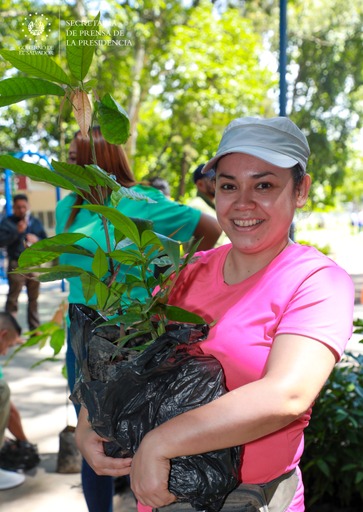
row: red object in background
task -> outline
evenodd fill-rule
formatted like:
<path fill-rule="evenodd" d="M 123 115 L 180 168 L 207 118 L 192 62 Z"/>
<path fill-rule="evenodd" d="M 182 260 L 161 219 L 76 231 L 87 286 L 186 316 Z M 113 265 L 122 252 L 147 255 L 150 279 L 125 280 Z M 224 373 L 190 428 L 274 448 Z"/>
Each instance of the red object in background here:
<path fill-rule="evenodd" d="M 27 190 L 28 188 L 27 183 L 28 185 L 27 177 L 22 175 L 17 175 L 16 179 L 17 185 L 16 189 L 17 188 L 19 190 Z"/>

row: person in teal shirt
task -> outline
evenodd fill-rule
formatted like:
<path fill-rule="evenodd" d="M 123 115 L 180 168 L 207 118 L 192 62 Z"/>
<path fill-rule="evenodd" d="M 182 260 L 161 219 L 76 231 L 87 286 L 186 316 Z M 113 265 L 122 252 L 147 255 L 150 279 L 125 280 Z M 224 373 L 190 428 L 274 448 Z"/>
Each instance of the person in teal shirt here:
<path fill-rule="evenodd" d="M 215 219 L 188 206 L 180 204 L 167 198 L 161 191 L 150 186 L 137 184 L 122 147 L 107 143 L 103 137 L 99 127 L 94 127 L 93 135 L 97 160 L 97 165 L 114 177 L 119 184 L 152 199 L 152 203 L 125 198 L 120 201 L 117 208 L 120 212 L 129 217 L 145 219 L 152 221 L 154 231 L 184 243 L 201 239 L 199 250 L 207 250 L 213 247 L 221 233 L 221 228 Z M 56 209 L 56 233 L 81 233 L 92 237 L 95 241 L 88 238 L 81 239 L 77 244 L 94 252 L 99 244 L 102 249 L 106 250 L 106 238 L 103 224 L 99 215 L 87 210 L 73 208 L 73 206 L 83 204 L 83 199 L 75 193 L 71 193 L 58 202 Z M 84 460 L 82 470 L 82 479 L 83 489 L 89 512 L 112 512 L 113 490 L 113 477 L 97 476 Z M 75 163 L 82 166 L 93 163 L 89 138 L 82 137 L 81 132 L 77 132 L 69 147 L 69 163 Z M 95 304 L 95 297 L 86 303 L 79 277 L 68 278 L 69 286 L 68 302 L 86 304 L 90 305 Z M 76 363 L 68 333 L 66 357 L 67 374 L 70 390 L 73 391 L 76 378 Z M 62 254 L 59 261 L 63 264 L 74 265 L 90 271 L 93 259 L 82 255 Z M 105 203 L 110 206 L 109 191 L 105 189 Z M 112 226 L 110 226 L 110 236 L 113 237 Z"/>

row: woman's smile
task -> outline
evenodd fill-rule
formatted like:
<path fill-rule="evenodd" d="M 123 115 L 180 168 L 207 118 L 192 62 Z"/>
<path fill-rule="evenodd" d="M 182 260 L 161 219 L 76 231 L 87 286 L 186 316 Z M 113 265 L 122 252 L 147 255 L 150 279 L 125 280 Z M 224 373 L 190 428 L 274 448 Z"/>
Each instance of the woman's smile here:
<path fill-rule="evenodd" d="M 264 220 L 254 219 L 234 219 L 232 222 L 238 227 L 245 228 L 249 228 L 254 227 L 262 223 L 263 221 Z"/>

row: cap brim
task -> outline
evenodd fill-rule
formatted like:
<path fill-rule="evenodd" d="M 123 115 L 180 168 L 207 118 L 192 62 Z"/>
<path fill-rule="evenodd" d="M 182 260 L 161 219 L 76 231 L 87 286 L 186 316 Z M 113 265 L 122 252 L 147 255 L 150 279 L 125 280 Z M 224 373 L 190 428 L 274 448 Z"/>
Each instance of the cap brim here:
<path fill-rule="evenodd" d="M 216 156 L 209 160 L 203 168 L 202 174 L 209 173 L 207 172 L 214 168 L 219 159 L 228 154 L 235 153 L 242 153 L 254 156 L 273 165 L 284 168 L 290 168 L 294 166 L 299 163 L 297 160 L 277 152 L 264 148 L 260 147 L 246 146 L 240 146 L 228 149 L 228 151 L 217 152 Z"/>

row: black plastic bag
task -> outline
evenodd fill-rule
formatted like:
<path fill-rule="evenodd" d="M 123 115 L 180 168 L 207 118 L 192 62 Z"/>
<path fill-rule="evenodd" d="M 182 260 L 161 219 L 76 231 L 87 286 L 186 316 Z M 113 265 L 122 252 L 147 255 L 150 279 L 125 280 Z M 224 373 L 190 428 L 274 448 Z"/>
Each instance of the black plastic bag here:
<path fill-rule="evenodd" d="M 120 349 L 114 358 L 115 347 L 113 343 L 119 336 L 119 327 L 111 326 L 96 327 L 105 320 L 93 310 L 84 305 L 70 305 L 70 312 L 72 345 L 80 367 L 80 377 L 71 398 L 76 403 L 81 403 L 87 408 L 91 426 L 101 436 L 113 442 L 105 443 L 105 454 L 115 457 L 128 457 L 134 454 L 145 434 L 157 426 L 177 415 L 212 401 L 226 392 L 223 369 L 216 358 L 204 354 L 196 342 L 203 340 L 208 333 L 208 326 L 171 325 L 168 331 L 157 339 L 143 352 L 128 360 L 130 349 Z M 226 497 L 239 483 L 240 446 L 202 454 L 175 458 L 171 462 L 169 489 L 182 502 L 189 502 L 195 509 L 216 512 L 221 508 Z"/>
<path fill-rule="evenodd" d="M 0 450 L 0 468 L 12 471 L 22 470 L 27 471 L 33 469 L 40 463 L 40 459 L 38 451 L 37 445 L 22 440 L 12 439 L 6 439 Z"/>

